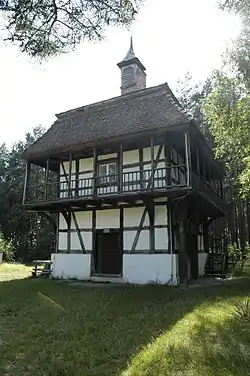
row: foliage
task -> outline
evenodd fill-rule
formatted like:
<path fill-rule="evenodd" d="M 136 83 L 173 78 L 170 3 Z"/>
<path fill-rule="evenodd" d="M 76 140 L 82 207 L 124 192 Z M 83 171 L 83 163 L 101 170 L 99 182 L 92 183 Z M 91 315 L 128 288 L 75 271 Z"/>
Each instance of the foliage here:
<path fill-rule="evenodd" d="M 244 301 L 249 297 L 249 279 L 231 281 L 219 286 L 184 289 L 171 288 L 163 286 L 126 286 L 115 287 L 107 284 L 102 287 L 91 286 L 73 282 L 65 282 L 36 278 L 0 283 L 0 306 L 1 328 L 0 367 L 2 375 L 15 376 L 42 376 L 46 375 L 75 376 L 142 376 L 170 375 L 195 376 L 229 376 L 236 375 L 245 376 L 249 375 L 249 359 L 250 332 L 242 321 L 238 319 L 234 306 Z"/>
<path fill-rule="evenodd" d="M 11 241 L 9 241 L 5 240 L 3 235 L 0 231 L 0 253 L 4 253 L 3 254 L 5 261 L 9 262 L 13 260 L 14 256 L 13 246 L 12 245 Z"/>
<path fill-rule="evenodd" d="M 250 89 L 250 0 L 221 0 L 220 5 L 222 9 L 226 10 L 235 14 L 238 14 L 242 22 L 242 25 L 240 33 L 238 37 L 234 42 L 233 46 L 228 52 L 228 61 L 232 66 L 233 69 L 237 71 L 244 81 L 246 86 Z"/>
<path fill-rule="evenodd" d="M 26 211 L 22 206 L 23 187 L 25 178 L 25 163 L 21 156 L 22 152 L 32 143 L 43 134 L 44 130 L 41 126 L 34 128 L 33 133 L 27 133 L 24 141 L 20 141 L 16 143 L 8 150 L 5 145 L 0 146 L 2 152 L 0 155 L 0 227 L 6 240 L 12 242 L 15 259 L 28 261 L 34 258 L 48 258 L 52 249 L 54 237 L 54 231 L 48 220 L 37 213 L 31 213 Z M 41 169 L 34 167 L 34 172 L 38 181 L 44 180 L 44 173 Z"/>
<path fill-rule="evenodd" d="M 215 150 L 217 158 L 222 159 L 225 163 L 229 174 L 234 181 L 239 191 L 246 197 L 250 192 L 249 172 L 250 166 L 249 162 L 250 148 L 250 96 L 247 89 L 241 79 L 237 77 L 236 78 L 228 77 L 220 72 L 215 72 L 213 79 L 213 90 L 203 102 L 203 110 L 207 120 L 210 124 L 210 130 L 215 142 Z"/>
<path fill-rule="evenodd" d="M 200 82 L 194 85 L 193 79 L 189 72 L 187 72 L 183 79 L 178 79 L 177 84 L 176 93 L 179 101 L 185 110 L 189 112 L 194 118 L 197 124 L 204 135 L 208 142 L 212 145 L 212 139 L 209 130 L 209 126 L 204 117 L 202 109 L 202 103 L 203 99 L 207 97 L 211 93 L 212 89 L 212 82 L 210 78 L 207 78 L 204 82 Z"/>
<path fill-rule="evenodd" d="M 241 268 L 242 270 L 246 261 L 248 256 L 250 253 L 250 246 L 248 242 L 247 241 L 245 245 L 244 243 L 244 247 L 242 248 L 235 243 L 229 243 L 228 246 L 228 254 L 229 260 L 232 264 L 233 268 L 234 271 L 236 267 L 240 262 Z"/>
<path fill-rule="evenodd" d="M 91 41 L 102 39 L 107 25 L 130 25 L 134 18 L 143 0 L 55 0 L 7 0 L 5 1 L 0 1 L 0 10 L 6 18 L 7 25 L 6 27 L 8 35 L 6 39 L 19 45 L 22 52 L 26 52 L 33 57 L 44 58 L 50 57 L 60 53 L 65 53 L 75 48 L 77 44 L 86 39 Z"/>
<path fill-rule="evenodd" d="M 247 299 L 247 300 L 237 303 L 235 308 L 236 312 L 236 313 L 238 317 L 241 321 L 246 322 L 250 324 L 250 299 Z"/>

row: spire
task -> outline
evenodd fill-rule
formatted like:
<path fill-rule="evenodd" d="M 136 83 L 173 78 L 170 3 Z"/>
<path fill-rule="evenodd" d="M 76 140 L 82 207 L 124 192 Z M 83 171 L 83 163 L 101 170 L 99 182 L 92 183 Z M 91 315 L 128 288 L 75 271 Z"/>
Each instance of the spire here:
<path fill-rule="evenodd" d="M 133 39 L 131 35 L 130 46 L 130 47 L 124 59 L 122 60 L 125 61 L 132 59 L 136 57 L 134 52 L 133 45 Z"/>
<path fill-rule="evenodd" d="M 133 39 L 131 35 L 130 43 L 130 47 L 125 57 L 121 62 L 117 64 L 121 71 L 121 93 L 124 94 L 134 91 L 139 90 L 146 88 L 146 75 L 145 71 L 146 69 L 139 59 L 135 56 L 133 45 Z"/>

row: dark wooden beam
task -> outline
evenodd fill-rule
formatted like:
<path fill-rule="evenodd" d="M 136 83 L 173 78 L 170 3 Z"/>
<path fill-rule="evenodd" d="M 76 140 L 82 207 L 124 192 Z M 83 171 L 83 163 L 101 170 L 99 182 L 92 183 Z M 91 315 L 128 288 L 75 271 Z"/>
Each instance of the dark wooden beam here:
<path fill-rule="evenodd" d="M 170 153 L 170 149 L 169 145 L 168 145 L 165 140 L 164 147 L 164 155 L 166 170 L 166 185 L 169 186 L 172 184 L 171 166 Z"/>
<path fill-rule="evenodd" d="M 67 240 L 67 253 L 70 253 L 71 249 L 71 212 L 69 209 L 68 214 L 68 221 L 67 226 L 68 224 Z"/>
<path fill-rule="evenodd" d="M 186 249 L 187 245 L 186 226 L 186 221 L 182 219 L 179 222 L 179 254 L 178 258 L 179 262 L 179 273 L 180 283 L 188 283 L 188 262 Z"/>
<path fill-rule="evenodd" d="M 118 185 L 119 189 L 119 192 L 122 193 L 123 191 L 123 145 L 121 142 L 120 147 L 118 154 L 118 163 L 119 179 Z"/>
<path fill-rule="evenodd" d="M 120 209 L 120 251 L 123 255 L 123 251 L 124 243 L 123 245 L 124 239 L 124 209 L 122 206 Z"/>
<path fill-rule="evenodd" d="M 79 159 L 76 159 L 75 162 L 75 196 L 78 196 L 79 192 Z"/>
<path fill-rule="evenodd" d="M 141 148 L 139 148 L 139 162 L 140 178 L 140 188 L 142 191 L 144 187 L 143 168 L 143 149 Z"/>
<path fill-rule="evenodd" d="M 196 147 L 196 153 L 197 167 L 197 174 L 200 175 L 200 160 L 199 149 L 200 148 Z"/>
<path fill-rule="evenodd" d="M 96 210 L 93 210 L 92 213 L 92 245 L 91 262 L 91 274 L 95 273 L 95 260 L 97 251 L 96 246 Z"/>
<path fill-rule="evenodd" d="M 151 141 L 151 147 L 150 145 L 151 151 L 151 187 L 155 186 L 154 185 L 154 170 L 157 165 L 157 162 L 155 165 L 154 154 L 154 139 L 152 136 Z"/>
<path fill-rule="evenodd" d="M 25 178 L 24 186 L 23 197 L 23 204 L 27 201 L 28 197 L 29 182 L 30 178 L 30 173 L 31 163 L 28 161 L 26 161 L 26 165 Z"/>
<path fill-rule="evenodd" d="M 46 160 L 45 176 L 45 185 L 44 194 L 44 198 L 45 202 L 47 200 L 48 188 L 48 183 L 49 169 L 50 159 L 48 156 Z"/>
<path fill-rule="evenodd" d="M 191 152 L 190 139 L 190 135 L 187 131 L 185 134 L 185 153 L 186 159 L 187 177 L 187 186 L 190 187 L 191 187 L 192 183 L 192 174 L 191 157 Z"/>
<path fill-rule="evenodd" d="M 148 203 L 147 207 L 149 218 L 149 230 L 150 248 L 150 253 L 154 253 L 155 251 L 155 230 L 154 226 L 155 218 L 155 211 L 154 202 L 152 201 Z"/>
<path fill-rule="evenodd" d="M 98 176 L 97 167 L 98 158 L 97 157 L 96 148 L 94 148 L 93 151 L 93 196 L 96 196 L 97 194 L 97 180 Z"/>
<path fill-rule="evenodd" d="M 142 230 L 143 226 L 146 216 L 147 212 L 147 208 L 145 207 L 144 211 L 143 211 L 141 219 L 139 224 L 138 229 L 133 242 L 131 250 L 131 253 L 135 253 L 135 251 L 139 238 L 140 234 Z"/>
<path fill-rule="evenodd" d="M 69 166 L 68 181 L 68 197 L 72 196 L 71 184 L 72 172 L 72 153 L 70 153 L 69 156 Z"/>
<path fill-rule="evenodd" d="M 77 220 L 74 212 L 72 212 L 72 216 L 75 226 L 79 240 L 81 247 L 83 253 L 86 253 L 86 251 L 84 243 L 82 236 Z"/>

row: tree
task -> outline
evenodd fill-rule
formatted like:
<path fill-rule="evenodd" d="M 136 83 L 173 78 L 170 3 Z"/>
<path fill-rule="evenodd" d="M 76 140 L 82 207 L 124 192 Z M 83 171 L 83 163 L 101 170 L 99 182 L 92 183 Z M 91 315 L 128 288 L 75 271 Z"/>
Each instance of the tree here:
<path fill-rule="evenodd" d="M 213 80 L 213 90 L 203 102 L 203 110 L 207 120 L 210 124 L 210 130 L 215 142 L 215 150 L 217 158 L 222 159 L 226 165 L 227 170 L 230 176 L 233 180 L 238 191 L 246 196 L 250 196 L 250 163 L 249 159 L 250 151 L 250 95 L 243 81 L 239 78 L 228 77 L 220 72 L 215 72 Z"/>
<path fill-rule="evenodd" d="M 242 25 L 240 33 L 237 39 L 234 41 L 233 46 L 228 52 L 228 61 L 232 66 L 233 69 L 238 72 L 243 79 L 249 90 L 250 88 L 250 0 L 222 0 L 220 4 L 221 8 L 235 14 L 238 14 L 242 21 Z"/>
<path fill-rule="evenodd" d="M 36 0 L 0 0 L 0 13 L 4 15 L 6 20 L 7 40 L 19 45 L 22 52 L 27 52 L 31 57 L 45 58 L 53 56 L 57 54 L 67 52 L 75 48 L 77 44 L 86 39 L 91 41 L 102 39 L 105 29 L 108 25 L 130 25 L 134 18 L 143 0 Z"/>
<path fill-rule="evenodd" d="M 52 250 L 54 239 L 54 228 L 47 218 L 37 213 L 32 213 L 28 212 L 23 208 L 22 203 L 23 190 L 25 175 L 25 165 L 24 161 L 21 157 L 22 152 L 31 144 L 44 133 L 43 127 L 35 127 L 32 133 L 27 133 L 25 137 L 25 141 L 20 141 L 14 144 L 9 151 L 3 144 L 0 148 L 0 232 L 2 232 L 6 242 L 11 242 L 14 252 L 15 259 L 21 259 L 27 261 L 36 258 L 48 258 Z M 42 182 L 44 178 L 44 172 L 42 168 L 34 166 L 34 173 L 38 182 Z"/>

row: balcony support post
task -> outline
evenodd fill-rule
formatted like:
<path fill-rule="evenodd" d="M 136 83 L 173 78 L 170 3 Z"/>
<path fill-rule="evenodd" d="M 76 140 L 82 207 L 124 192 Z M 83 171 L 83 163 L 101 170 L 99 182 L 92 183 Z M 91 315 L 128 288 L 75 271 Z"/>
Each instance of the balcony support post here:
<path fill-rule="evenodd" d="M 98 174 L 97 169 L 97 156 L 96 149 L 94 146 L 93 153 L 93 196 L 96 196 L 97 192 L 97 178 Z"/>
<path fill-rule="evenodd" d="M 200 162 L 199 153 L 199 149 L 197 146 L 196 150 L 196 154 L 197 164 L 197 173 L 200 177 Z"/>
<path fill-rule="evenodd" d="M 72 193 L 71 195 L 72 192 L 71 191 L 71 186 L 72 170 L 72 154 L 70 151 L 69 158 L 69 166 L 68 181 L 68 198 L 71 197 Z"/>
<path fill-rule="evenodd" d="M 50 159 L 48 156 L 46 159 L 45 175 L 45 183 L 44 194 L 44 198 L 45 202 L 47 200 L 48 190 L 48 184 L 49 168 Z"/>
<path fill-rule="evenodd" d="M 154 187 L 154 171 L 155 167 L 154 154 L 154 139 L 152 136 L 151 141 L 151 185 L 150 183 L 152 190 Z"/>
<path fill-rule="evenodd" d="M 30 173 L 31 163 L 28 161 L 26 161 L 26 165 L 25 178 L 24 188 L 23 195 L 23 203 L 24 205 L 27 200 L 28 198 L 28 192 L 30 177 Z"/>
<path fill-rule="evenodd" d="M 190 140 L 190 136 L 189 132 L 186 132 L 185 135 L 185 152 L 186 160 L 187 178 L 187 185 L 189 188 L 192 184 L 192 174 L 191 157 L 191 151 Z"/>
<path fill-rule="evenodd" d="M 123 145 L 121 142 L 118 156 L 119 166 L 118 164 L 119 178 L 118 185 L 119 189 L 119 193 L 122 193 L 123 191 Z"/>

